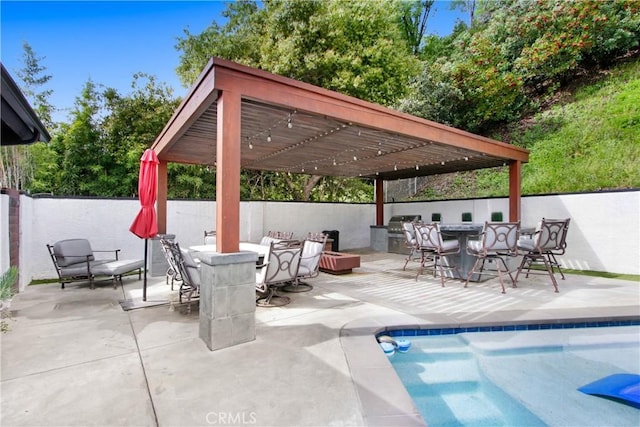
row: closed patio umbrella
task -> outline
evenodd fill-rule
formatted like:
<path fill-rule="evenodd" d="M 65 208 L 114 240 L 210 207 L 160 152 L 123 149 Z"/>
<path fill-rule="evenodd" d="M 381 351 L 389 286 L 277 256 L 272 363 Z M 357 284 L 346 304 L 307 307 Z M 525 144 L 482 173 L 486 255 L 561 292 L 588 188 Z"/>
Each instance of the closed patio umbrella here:
<path fill-rule="evenodd" d="M 156 236 L 158 232 L 157 218 L 156 213 L 155 204 L 157 196 L 157 165 L 160 163 L 154 150 L 146 149 L 141 158 L 138 187 L 139 197 L 141 208 L 131 226 L 130 231 L 139 237 L 145 239 L 144 268 L 143 297 L 143 301 L 146 301 L 147 273 L 147 254 L 148 238 L 152 238 Z"/>

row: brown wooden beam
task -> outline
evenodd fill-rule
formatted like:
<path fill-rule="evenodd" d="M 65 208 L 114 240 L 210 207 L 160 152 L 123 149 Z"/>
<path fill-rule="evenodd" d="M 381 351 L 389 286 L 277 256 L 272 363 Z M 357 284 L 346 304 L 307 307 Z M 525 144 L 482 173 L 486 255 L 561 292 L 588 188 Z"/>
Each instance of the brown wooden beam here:
<path fill-rule="evenodd" d="M 157 212 L 158 234 L 166 234 L 167 210 L 168 178 L 168 165 L 167 161 L 160 160 L 157 171 Z"/>
<path fill-rule="evenodd" d="M 375 183 L 375 192 L 376 214 L 376 225 L 380 226 L 384 225 L 384 180 L 380 178 L 376 178 Z"/>
<path fill-rule="evenodd" d="M 522 163 L 521 161 L 516 160 L 510 162 L 509 167 L 509 221 L 514 222 L 521 220 L 521 185 Z"/>
<path fill-rule="evenodd" d="M 216 169 L 216 247 L 217 251 L 221 253 L 239 252 L 239 242 L 240 182 L 241 148 L 241 98 L 239 93 L 230 91 L 220 92 L 217 102 L 217 145 L 216 156 L 217 160 Z"/>
<path fill-rule="evenodd" d="M 441 124 L 390 109 L 322 88 L 218 58 L 214 58 L 211 64 L 216 71 L 215 88 L 223 90 L 229 89 L 240 92 L 243 97 L 290 108 L 336 118 L 343 121 L 355 123 L 372 128 L 442 143 L 452 147 L 457 147 L 511 160 L 528 161 L 528 150 Z"/>

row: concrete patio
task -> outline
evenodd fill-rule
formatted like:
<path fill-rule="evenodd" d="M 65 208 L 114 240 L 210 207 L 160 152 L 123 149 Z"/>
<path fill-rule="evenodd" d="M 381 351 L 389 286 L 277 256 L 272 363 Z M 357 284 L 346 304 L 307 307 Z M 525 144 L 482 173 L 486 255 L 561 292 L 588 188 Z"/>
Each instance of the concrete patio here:
<path fill-rule="evenodd" d="M 520 279 L 517 289 L 508 288 L 502 296 L 497 279 L 471 284 L 466 290 L 460 281 L 448 280 L 445 288 L 429 274 L 415 280 L 415 262 L 402 271 L 403 255 L 362 251 L 361 266 L 348 275 L 333 276 L 324 273 L 308 282 L 314 285 L 312 292 L 291 294 L 292 304 L 279 308 L 257 308 L 256 341 L 211 353 L 198 337 L 198 312 L 196 304 L 191 315 L 184 314 L 185 307 L 163 303 L 172 297 L 163 277 L 149 278 L 148 307 L 124 311 L 119 303 L 120 299 L 140 300 L 142 282 L 136 276 L 124 277 L 124 288 L 113 289 L 108 281 L 91 291 L 88 284 L 72 284 L 62 291 L 57 284 L 30 286 L 13 299 L 9 333 L 1 335 L 1 426 L 107 425 L 150 426 L 235 425 L 289 426 L 362 425 L 420 425 L 423 421 L 393 377 L 393 371 L 371 334 L 387 326 L 444 324 L 448 325 L 625 318 L 640 318 L 640 291 L 638 282 L 573 275 L 559 281 L 560 293 L 554 293 L 547 275 Z"/>

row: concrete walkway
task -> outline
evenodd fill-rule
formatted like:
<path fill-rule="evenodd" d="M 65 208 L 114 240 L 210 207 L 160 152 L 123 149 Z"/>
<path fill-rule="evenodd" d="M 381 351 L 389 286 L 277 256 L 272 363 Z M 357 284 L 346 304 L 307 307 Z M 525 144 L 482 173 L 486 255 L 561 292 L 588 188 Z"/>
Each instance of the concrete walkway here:
<path fill-rule="evenodd" d="M 403 256 L 390 254 L 362 253 L 362 266 L 349 275 L 335 276 L 324 274 L 308 282 L 314 285 L 312 292 L 291 294 L 292 304 L 279 308 L 257 308 L 256 341 L 211 353 L 198 337 L 198 312 L 196 304 L 191 315 L 184 314 L 184 307 L 161 303 L 173 297 L 162 277 L 149 280 L 148 307 L 125 311 L 118 301 L 139 299 L 141 283 L 136 276 L 125 278 L 124 287 L 114 290 L 108 282 L 92 291 L 85 284 L 72 284 L 62 291 L 57 284 L 33 286 L 13 299 L 9 333 L 1 335 L 1 426 L 179 426 L 212 425 L 309 426 L 346 425 L 418 425 L 422 422 L 403 393 L 389 389 L 390 396 L 370 392 L 392 375 L 383 353 L 377 349 L 371 332 L 395 325 L 480 324 L 508 321 L 559 321 L 577 318 L 638 318 L 640 314 L 640 287 L 636 282 L 573 275 L 559 281 L 560 293 L 555 294 L 547 277 L 522 278 L 517 289 L 508 288 L 503 296 L 496 280 L 470 284 L 466 290 L 459 281 L 449 280 L 444 288 L 428 274 L 415 281 L 416 263 L 402 270 Z"/>

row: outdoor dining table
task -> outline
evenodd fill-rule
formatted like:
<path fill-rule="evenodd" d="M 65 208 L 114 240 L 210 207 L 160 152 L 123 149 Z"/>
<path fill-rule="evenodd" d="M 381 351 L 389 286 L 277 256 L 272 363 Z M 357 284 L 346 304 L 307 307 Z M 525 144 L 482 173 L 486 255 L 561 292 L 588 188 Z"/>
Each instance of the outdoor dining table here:
<path fill-rule="evenodd" d="M 483 224 L 467 223 L 450 223 L 448 224 L 440 224 L 440 228 L 444 239 L 455 238 L 459 241 L 460 248 L 460 252 L 456 254 L 447 256 L 450 265 L 457 266 L 460 275 L 453 269 L 446 273 L 458 279 L 466 280 L 467 276 L 471 270 L 477 258 L 467 253 L 466 249 L 467 241 L 470 237 L 480 234 L 483 228 Z M 480 274 L 476 273 L 469 279 L 472 281 L 479 281 L 481 278 Z"/>
<path fill-rule="evenodd" d="M 267 254 L 269 250 L 269 246 L 257 244 L 257 243 L 244 242 L 240 242 L 239 247 L 240 251 L 247 251 L 254 252 L 258 253 L 259 257 L 263 257 Z M 217 252 L 215 244 L 208 244 L 206 245 L 200 245 L 190 246 L 189 249 L 194 252 Z"/>

